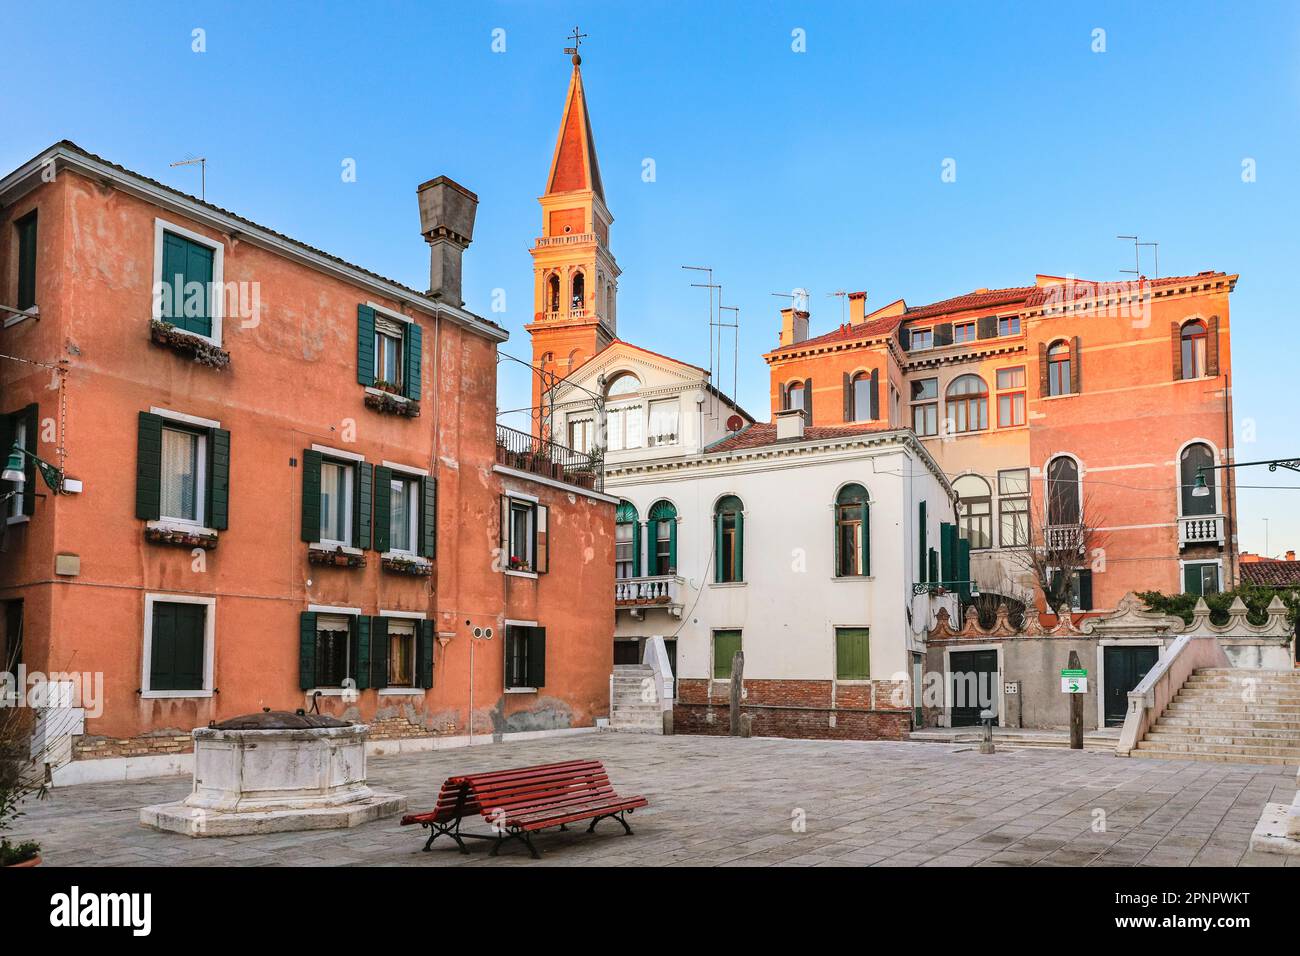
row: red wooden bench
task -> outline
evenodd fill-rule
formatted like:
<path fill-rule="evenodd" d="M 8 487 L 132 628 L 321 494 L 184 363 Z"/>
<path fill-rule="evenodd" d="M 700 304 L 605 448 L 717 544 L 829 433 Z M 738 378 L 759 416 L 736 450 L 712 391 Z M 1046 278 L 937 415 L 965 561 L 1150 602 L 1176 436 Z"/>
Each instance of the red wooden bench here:
<path fill-rule="evenodd" d="M 443 784 L 434 810 L 402 817 L 401 825 L 419 824 L 432 830 L 423 850 L 429 851 L 436 837 L 446 834 L 456 842 L 462 853 L 468 853 L 463 838 L 496 840 L 490 855 L 496 856 L 506 839 L 518 839 L 528 848 L 533 858 L 541 858 L 530 838 L 534 832 L 551 827 L 567 828 L 567 824 L 590 819 L 587 832 L 593 832 L 598 822 L 609 817 L 620 822 L 627 836 L 633 833 L 624 815 L 648 804 L 644 797 L 616 795 L 600 761 L 579 760 L 493 772 L 449 777 Z M 460 832 L 461 820 L 479 814 L 492 826 L 493 835 Z"/>

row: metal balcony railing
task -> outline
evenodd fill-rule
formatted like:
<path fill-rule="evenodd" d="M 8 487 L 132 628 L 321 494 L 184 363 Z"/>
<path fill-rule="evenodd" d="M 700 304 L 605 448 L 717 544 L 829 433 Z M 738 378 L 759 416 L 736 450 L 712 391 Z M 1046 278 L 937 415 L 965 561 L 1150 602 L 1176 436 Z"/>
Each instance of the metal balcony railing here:
<path fill-rule="evenodd" d="M 588 489 L 603 491 L 603 464 L 599 457 L 577 451 L 550 441 L 498 424 L 496 433 L 497 461 L 500 465 Z"/>

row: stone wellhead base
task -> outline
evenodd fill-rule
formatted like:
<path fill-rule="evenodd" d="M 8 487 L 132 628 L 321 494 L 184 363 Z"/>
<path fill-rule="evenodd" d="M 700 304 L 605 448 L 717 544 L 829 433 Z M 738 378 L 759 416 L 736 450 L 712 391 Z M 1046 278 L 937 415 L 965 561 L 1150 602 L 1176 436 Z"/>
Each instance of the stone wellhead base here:
<path fill-rule="evenodd" d="M 1250 847 L 1251 851 L 1275 853 L 1300 856 L 1300 794 L 1295 805 L 1276 803 L 1266 804 L 1260 819 L 1251 836 Z"/>
<path fill-rule="evenodd" d="M 140 824 L 159 830 L 179 833 L 193 837 L 226 836 L 321 829 L 348 828 L 402 812 L 407 809 L 407 798 L 397 794 L 373 791 L 370 798 L 342 806 L 261 811 L 228 812 L 187 806 L 184 801 L 142 808 L 140 812 Z"/>

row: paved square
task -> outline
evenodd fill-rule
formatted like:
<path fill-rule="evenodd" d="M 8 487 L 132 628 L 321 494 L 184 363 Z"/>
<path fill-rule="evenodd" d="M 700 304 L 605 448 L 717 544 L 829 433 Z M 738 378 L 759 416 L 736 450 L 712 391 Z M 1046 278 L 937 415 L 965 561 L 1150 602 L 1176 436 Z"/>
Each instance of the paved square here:
<path fill-rule="evenodd" d="M 596 734 L 372 759 L 371 784 L 408 795 L 412 811 L 431 808 L 442 780 L 449 775 L 576 758 L 602 759 L 618 792 L 645 794 L 651 804 L 628 817 L 636 835 L 628 837 L 610 820 L 595 833 L 546 831 L 535 841 L 544 858 L 533 862 L 516 842 L 492 860 L 487 842 L 470 840 L 468 857 L 444 837 L 427 853 L 420 852 L 426 831 L 387 819 L 354 829 L 201 839 L 147 830 L 137 823 L 139 807 L 183 798 L 191 788 L 187 777 L 62 788 L 19 818 L 15 836 L 40 839 L 47 865 L 159 865 L 684 866 L 1081 866 L 1085 865 L 1300 866 L 1300 858 L 1248 852 L 1249 837 L 1266 802 L 1291 802 L 1295 792 L 1295 767 L 1118 758 L 1106 753 L 1011 748 L 983 757 L 970 745 Z M 473 821 L 474 832 L 488 832 L 485 823 Z"/>

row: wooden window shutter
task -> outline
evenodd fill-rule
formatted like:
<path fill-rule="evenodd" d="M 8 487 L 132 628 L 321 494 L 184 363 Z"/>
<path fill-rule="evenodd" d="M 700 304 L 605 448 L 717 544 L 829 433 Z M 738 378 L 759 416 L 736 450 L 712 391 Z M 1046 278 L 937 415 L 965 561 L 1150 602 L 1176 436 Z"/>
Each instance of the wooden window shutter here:
<path fill-rule="evenodd" d="M 1201 595 L 1202 591 L 1200 565 L 1198 564 L 1186 564 L 1183 569 L 1184 589 L 1184 594 Z"/>
<path fill-rule="evenodd" d="M 372 548 L 372 532 L 373 466 L 365 461 L 356 463 L 354 485 L 353 506 L 353 546 L 362 549 Z"/>
<path fill-rule="evenodd" d="M 1181 324 L 1176 321 L 1171 321 L 1170 327 L 1172 369 L 1173 381 L 1181 381 L 1183 376 L 1182 363 L 1181 330 Z"/>
<path fill-rule="evenodd" d="M 388 625 L 389 619 L 381 616 L 374 616 L 369 619 L 370 623 L 370 653 L 369 686 L 377 689 L 388 687 Z"/>
<path fill-rule="evenodd" d="M 1040 397 L 1048 397 L 1050 393 L 1049 376 L 1048 345 L 1045 343 L 1039 343 L 1039 393 Z"/>
<path fill-rule="evenodd" d="M 419 620 L 416 625 L 416 669 L 418 685 L 426 690 L 433 687 L 434 643 L 434 622 L 430 620 Z"/>
<path fill-rule="evenodd" d="M 416 401 L 420 400 L 421 394 L 422 372 L 421 364 L 422 352 L 422 329 L 414 320 L 405 326 L 404 345 L 404 371 L 403 389 L 405 397 Z"/>
<path fill-rule="evenodd" d="M 526 631 L 527 635 L 527 665 L 528 669 L 527 686 L 537 688 L 545 687 L 545 627 L 527 627 Z"/>
<path fill-rule="evenodd" d="M 1072 394 L 1081 394 L 1081 339 L 1076 335 L 1072 340 L 1071 345 L 1071 381 L 1070 386 Z"/>
<path fill-rule="evenodd" d="M 940 526 L 941 534 L 940 546 L 941 550 L 941 580 L 947 582 L 954 580 L 956 567 L 955 540 L 955 534 L 956 526 L 950 523 L 943 522 Z"/>
<path fill-rule="evenodd" d="M 391 494 L 390 485 L 393 475 L 392 469 L 376 465 L 374 470 L 373 515 L 373 539 L 374 549 L 382 553 L 391 550 Z M 402 546 L 407 546 L 403 541 Z"/>
<path fill-rule="evenodd" d="M 511 514 L 510 499 L 505 495 L 500 495 L 500 561 L 502 570 L 509 569 L 511 555 L 510 550 L 510 520 Z"/>
<path fill-rule="evenodd" d="M 16 309 L 25 310 L 36 304 L 35 290 L 36 285 L 37 229 L 38 222 L 37 212 L 33 211 L 16 223 L 18 234 L 18 258 L 19 264 Z"/>
<path fill-rule="evenodd" d="M 230 460 L 230 431 L 222 429 L 214 428 L 209 431 L 207 445 L 207 506 L 205 510 L 209 527 L 218 530 L 226 530 L 228 526 Z"/>
<path fill-rule="evenodd" d="M 301 508 L 302 524 L 301 533 L 302 541 L 310 542 L 320 542 L 321 508 L 321 475 L 322 453 L 311 449 L 304 449 L 302 462 L 303 480 Z"/>
<path fill-rule="evenodd" d="M 847 371 L 843 375 L 843 420 L 846 422 L 853 422 L 855 415 L 852 376 Z"/>
<path fill-rule="evenodd" d="M 1219 368 L 1219 319 L 1218 315 L 1212 315 L 1207 322 L 1206 363 L 1206 374 L 1211 377 L 1220 375 Z"/>
<path fill-rule="evenodd" d="M 14 441 L 14 422 L 16 415 L 0 414 L 0 449 L 3 449 L 6 456 Z M 13 483 L 6 481 L 0 481 L 0 491 L 7 492 L 13 490 Z"/>
<path fill-rule="evenodd" d="M 744 545 L 744 515 L 743 510 L 736 510 L 736 527 L 735 546 L 736 550 L 735 559 L 735 581 L 741 582 L 745 580 L 743 567 Z"/>
<path fill-rule="evenodd" d="M 928 564 L 929 570 L 928 581 L 935 582 L 941 580 L 940 573 L 939 555 L 935 548 L 930 548 L 928 555 Z"/>
<path fill-rule="evenodd" d="M 24 456 L 24 482 L 21 500 L 21 514 L 31 517 L 35 512 L 35 501 L 37 489 L 37 473 L 35 461 L 31 458 Z M 39 404 L 33 403 L 24 408 L 19 414 L 24 422 L 25 434 L 25 448 L 35 454 L 39 454 Z M 7 457 L 8 448 L 3 449 Z"/>
<path fill-rule="evenodd" d="M 870 517 L 871 508 L 869 502 L 865 501 L 861 504 L 862 512 L 862 540 L 863 566 L 860 573 L 866 576 L 871 576 L 871 550 Z"/>
<path fill-rule="evenodd" d="M 879 369 L 873 369 L 871 373 L 870 386 L 870 419 L 877 422 L 880 418 L 879 397 Z"/>
<path fill-rule="evenodd" d="M 1079 586 L 1078 605 L 1081 610 L 1085 611 L 1092 610 L 1093 601 L 1092 596 L 1092 573 L 1091 569 L 1081 569 L 1079 573 Z"/>
<path fill-rule="evenodd" d="M 785 410 L 789 408 L 788 399 L 788 392 L 786 386 L 783 384 L 778 384 L 778 406 L 780 410 Z"/>
<path fill-rule="evenodd" d="M 534 526 L 535 532 L 535 541 L 534 570 L 540 574 L 549 572 L 549 538 L 548 529 L 549 507 L 538 504 L 535 508 Z M 639 573 L 639 560 L 638 567 L 634 573 Z M 639 529 L 639 525 L 634 524 L 634 528 Z"/>
<path fill-rule="evenodd" d="M 722 527 L 723 521 L 722 516 L 716 509 L 713 516 L 714 544 L 714 583 L 721 583 L 723 579 L 723 542 Z"/>
<path fill-rule="evenodd" d="M 843 559 L 842 536 L 840 530 L 840 506 L 839 502 L 834 502 L 831 507 L 832 529 L 832 536 L 834 544 L 834 575 L 838 577 L 843 576 L 844 563 Z"/>
<path fill-rule="evenodd" d="M 317 614 L 313 612 L 301 612 L 300 617 L 300 689 L 308 690 L 315 687 L 317 638 Z"/>
<path fill-rule="evenodd" d="M 804 396 L 803 401 L 806 414 L 806 424 L 811 425 L 813 421 L 813 401 L 812 378 L 807 378 L 804 384 Z"/>
<path fill-rule="evenodd" d="M 354 678 L 358 690 L 368 689 L 370 685 L 371 647 L 370 618 L 364 615 L 356 615 L 351 618 L 350 625 L 352 648 L 352 674 L 348 675 Z"/>
<path fill-rule="evenodd" d="M 437 506 L 436 479 L 431 476 L 424 476 L 419 479 L 421 508 L 418 539 L 419 543 L 419 555 L 433 559 L 436 555 L 437 521 Z"/>
<path fill-rule="evenodd" d="M 373 309 L 365 305 L 358 305 L 357 377 L 359 384 L 372 387 L 375 383 L 375 314 Z"/>
<path fill-rule="evenodd" d="M 953 324 L 950 322 L 936 325 L 933 331 L 933 345 L 936 347 L 953 344 Z"/>
<path fill-rule="evenodd" d="M 670 573 L 676 574 L 678 568 L 677 549 L 677 519 L 674 514 L 674 517 L 667 519 L 669 523 L 669 551 Z"/>
<path fill-rule="evenodd" d="M 632 530 L 632 577 L 640 577 L 642 573 L 642 528 L 641 524 L 637 519 L 631 522 Z"/>
<path fill-rule="evenodd" d="M 983 339 L 997 337 L 998 333 L 998 318 L 996 315 L 980 317 L 977 321 L 977 339 Z"/>
<path fill-rule="evenodd" d="M 959 537 L 957 542 L 958 550 L 958 559 L 957 580 L 962 582 L 957 589 L 965 600 L 970 598 L 970 541 Z"/>
<path fill-rule="evenodd" d="M 145 520 L 158 520 L 161 515 L 161 472 L 162 420 L 160 416 L 140 411 L 138 418 L 136 498 L 136 517 Z M 29 448 L 34 436 L 28 435 Z"/>
<path fill-rule="evenodd" d="M 928 578 L 927 543 L 927 503 L 923 499 L 918 506 L 918 523 L 919 527 L 918 538 L 918 582 L 926 582 Z"/>

